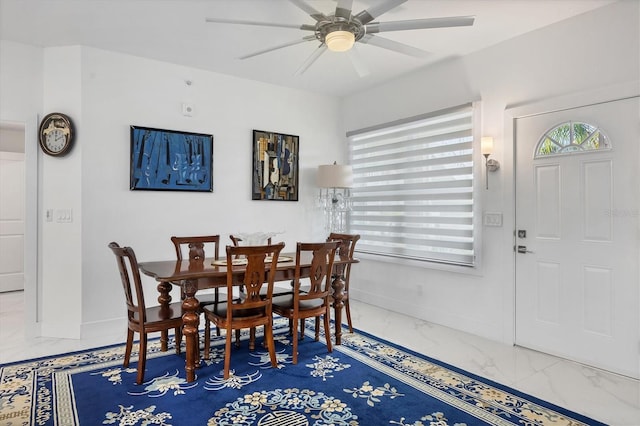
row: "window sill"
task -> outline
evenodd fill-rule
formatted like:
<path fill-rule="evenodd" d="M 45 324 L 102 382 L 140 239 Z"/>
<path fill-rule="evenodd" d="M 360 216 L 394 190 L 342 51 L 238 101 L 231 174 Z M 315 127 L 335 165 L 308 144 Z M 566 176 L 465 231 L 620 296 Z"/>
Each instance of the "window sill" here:
<path fill-rule="evenodd" d="M 401 266 L 408 266 L 420 268 L 437 270 L 476 276 L 482 276 L 480 265 L 468 266 L 458 265 L 428 261 L 424 261 L 391 256 L 367 253 L 360 253 L 356 251 L 353 256 L 361 260 L 372 260 L 379 262 L 394 264 Z"/>

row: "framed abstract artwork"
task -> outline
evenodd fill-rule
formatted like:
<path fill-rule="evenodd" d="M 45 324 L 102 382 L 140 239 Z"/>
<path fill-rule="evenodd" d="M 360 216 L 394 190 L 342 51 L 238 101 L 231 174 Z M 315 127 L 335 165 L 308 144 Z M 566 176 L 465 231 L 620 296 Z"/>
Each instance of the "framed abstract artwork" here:
<path fill-rule="evenodd" d="M 130 161 L 130 190 L 141 190 L 186 191 L 213 192 L 213 183 L 212 167 L 213 161 L 213 139 L 212 135 L 134 126 L 130 126 L 130 135 L 131 156 Z"/>
<path fill-rule="evenodd" d="M 253 130 L 253 161 L 252 200 L 265 200 L 298 201 L 298 186 L 299 170 L 298 166 L 299 150 L 299 136 L 257 130 Z"/>

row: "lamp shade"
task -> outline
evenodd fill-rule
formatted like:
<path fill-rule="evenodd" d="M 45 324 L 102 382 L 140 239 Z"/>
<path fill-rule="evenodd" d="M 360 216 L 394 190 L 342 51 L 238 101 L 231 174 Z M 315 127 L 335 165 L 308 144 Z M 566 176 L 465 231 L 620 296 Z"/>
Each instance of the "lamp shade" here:
<path fill-rule="evenodd" d="M 321 188 L 349 188 L 353 186 L 352 166 L 333 164 L 331 165 L 321 165 L 318 167 L 317 178 L 317 185 Z"/>
<path fill-rule="evenodd" d="M 481 140 L 481 152 L 483 155 L 488 154 L 492 154 L 493 150 L 493 137 L 488 136 L 490 137 L 482 137 Z"/>

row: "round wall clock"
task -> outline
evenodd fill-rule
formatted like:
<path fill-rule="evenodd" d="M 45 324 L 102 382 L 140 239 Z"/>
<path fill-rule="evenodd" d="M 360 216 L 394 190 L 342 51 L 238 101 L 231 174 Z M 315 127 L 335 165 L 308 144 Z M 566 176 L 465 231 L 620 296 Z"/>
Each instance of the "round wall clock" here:
<path fill-rule="evenodd" d="M 39 128 L 39 145 L 46 154 L 54 156 L 61 156 L 66 154 L 70 149 L 74 140 L 74 130 L 73 123 L 67 115 L 60 113 L 50 113 L 43 118 Z"/>

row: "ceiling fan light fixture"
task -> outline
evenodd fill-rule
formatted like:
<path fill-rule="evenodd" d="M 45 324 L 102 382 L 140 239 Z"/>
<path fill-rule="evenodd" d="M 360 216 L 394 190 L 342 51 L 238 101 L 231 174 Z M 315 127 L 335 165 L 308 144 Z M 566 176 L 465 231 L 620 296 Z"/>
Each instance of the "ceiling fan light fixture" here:
<path fill-rule="evenodd" d="M 352 32 L 341 30 L 337 30 L 331 32 L 327 34 L 325 38 L 325 42 L 329 50 L 337 52 L 342 52 L 347 51 L 352 48 L 352 47 L 355 42 L 355 36 Z"/>

